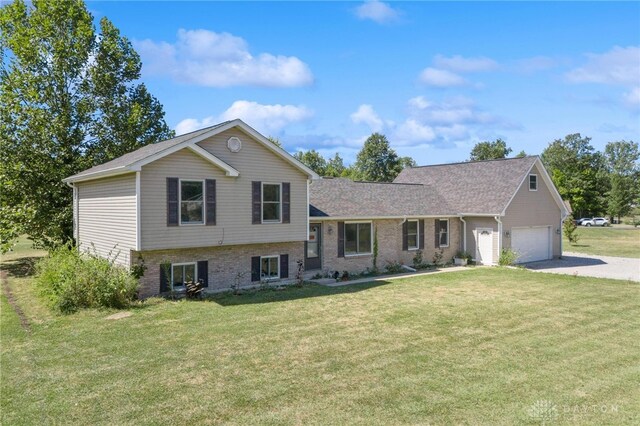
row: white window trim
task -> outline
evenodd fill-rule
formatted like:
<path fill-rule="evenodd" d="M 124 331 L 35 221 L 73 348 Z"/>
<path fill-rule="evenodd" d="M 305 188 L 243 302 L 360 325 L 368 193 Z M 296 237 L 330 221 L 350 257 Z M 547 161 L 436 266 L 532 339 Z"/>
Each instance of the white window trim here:
<path fill-rule="evenodd" d="M 266 256 L 260 256 L 260 280 L 263 281 L 272 281 L 279 280 L 280 278 L 280 255 L 270 255 Z M 262 263 L 263 259 L 270 259 L 272 258 L 276 258 L 277 260 L 277 276 L 275 277 L 262 278 Z"/>
<path fill-rule="evenodd" d="M 282 195 L 282 183 L 270 182 L 262 182 L 261 185 L 261 223 L 265 224 L 271 224 L 282 223 L 282 206 L 283 202 Z M 264 185 L 275 185 L 279 186 L 279 200 L 280 198 L 279 205 L 279 220 L 264 220 Z"/>
<path fill-rule="evenodd" d="M 206 194 L 205 179 L 179 179 L 178 198 L 179 202 L 178 209 L 179 222 L 179 226 L 200 226 L 205 225 L 206 221 Z M 203 218 L 202 222 L 193 222 L 183 223 L 182 220 L 181 208 L 182 204 L 182 193 L 181 195 L 182 182 L 202 182 L 203 202 L 203 209 L 202 207 L 203 214 Z"/>
<path fill-rule="evenodd" d="M 531 173 L 530 175 L 529 173 L 528 183 L 529 191 L 537 191 L 538 189 L 538 178 L 537 174 L 535 174 Z M 531 189 L 531 177 L 534 176 L 535 176 L 536 186 L 535 184 L 535 189 Z"/>
<path fill-rule="evenodd" d="M 407 245 L 408 251 L 414 251 L 419 249 L 420 243 L 420 226 L 419 220 L 415 219 L 416 220 L 407 220 L 408 224 L 410 222 L 415 222 L 416 224 L 416 245 L 415 247 L 409 246 L 408 241 L 408 236 L 409 234 L 407 226 Z"/>
<path fill-rule="evenodd" d="M 446 248 L 450 246 L 450 223 L 449 219 L 439 219 L 439 223 L 441 221 L 446 221 L 447 223 L 447 234 L 446 232 L 447 239 L 447 243 L 446 245 L 440 244 L 439 245 L 440 248 Z M 438 238 L 440 238 L 440 234 L 439 233 Z"/>
<path fill-rule="evenodd" d="M 345 257 L 352 257 L 365 256 L 372 255 L 374 242 L 373 240 L 374 236 L 373 227 L 372 221 L 345 221 L 345 226 L 343 232 L 343 249 Z M 346 249 L 346 224 L 371 224 L 370 231 L 371 250 L 368 252 L 359 253 L 347 254 Z M 356 247 L 358 244 L 358 230 L 355 238 L 357 238 L 356 243 Z"/>
<path fill-rule="evenodd" d="M 187 262 L 183 263 L 172 263 L 171 266 L 171 275 L 170 279 L 171 279 L 170 283 L 172 287 L 174 284 L 173 270 L 174 266 L 185 266 L 194 265 L 194 280 L 198 281 L 197 280 L 198 274 L 197 266 L 197 262 Z M 179 287 L 181 288 L 185 288 L 184 285 Z"/>

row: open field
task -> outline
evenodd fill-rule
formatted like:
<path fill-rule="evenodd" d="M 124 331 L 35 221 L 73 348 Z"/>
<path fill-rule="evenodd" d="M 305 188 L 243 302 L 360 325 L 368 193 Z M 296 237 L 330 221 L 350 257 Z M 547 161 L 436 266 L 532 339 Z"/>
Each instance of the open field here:
<path fill-rule="evenodd" d="M 579 236 L 578 244 L 574 245 L 570 244 L 567 239 L 563 236 L 564 251 L 576 252 L 595 255 L 640 258 L 640 228 L 633 228 L 626 226 L 614 226 L 610 227 L 585 227 L 579 226 L 577 232 Z"/>
<path fill-rule="evenodd" d="M 640 420 L 640 286 L 629 282 L 580 278 L 497 268 L 471 268 L 466 271 L 371 284 L 329 288 L 314 285 L 278 291 L 261 291 L 240 296 L 222 295 L 204 302 L 149 300 L 131 310 L 132 316 L 116 320 L 104 319 L 114 311 L 86 311 L 70 316 L 55 316 L 34 295 L 31 278 L 14 268 L 2 286 L 9 287 L 28 324 L 24 327 L 4 294 L 2 300 L 1 424 L 63 423 L 68 424 L 194 424 L 199 423 L 324 424 L 453 423 L 486 424 L 538 423 L 554 418 L 558 423 L 599 424 L 637 424 Z M 556 408 L 546 412 L 538 401 L 546 401 Z"/>

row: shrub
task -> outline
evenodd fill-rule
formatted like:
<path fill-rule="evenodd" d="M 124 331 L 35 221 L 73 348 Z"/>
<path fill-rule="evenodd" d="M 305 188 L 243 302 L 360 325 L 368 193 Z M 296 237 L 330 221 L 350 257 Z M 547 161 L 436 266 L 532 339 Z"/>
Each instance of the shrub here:
<path fill-rule="evenodd" d="M 457 250 L 455 257 L 461 259 L 467 259 L 465 260 L 470 261 L 472 260 L 472 256 L 468 252 L 460 250 L 458 252 Z"/>
<path fill-rule="evenodd" d="M 519 256 L 518 253 L 510 249 L 502 249 L 499 259 L 499 265 L 502 266 L 509 266 L 515 264 L 515 263 Z"/>
<path fill-rule="evenodd" d="M 123 267 L 114 264 L 112 260 L 101 258 L 95 255 L 84 255 L 79 253 L 77 249 L 67 246 L 62 246 L 50 252 L 48 256 L 37 263 L 36 283 L 41 294 L 46 298 L 52 307 L 62 313 L 73 313 L 80 309 L 101 307 L 114 308 L 125 308 L 136 298 L 138 285 L 138 281 Z"/>
<path fill-rule="evenodd" d="M 435 263 L 436 266 L 444 264 L 443 263 L 444 250 L 442 249 L 438 250 L 436 250 L 432 259 L 434 265 Z"/>
<path fill-rule="evenodd" d="M 387 261 L 385 268 L 386 271 L 391 274 L 396 274 L 402 272 L 403 272 L 402 264 L 396 261 Z"/>
<path fill-rule="evenodd" d="M 573 217 L 574 216 L 568 216 L 565 220 L 563 224 L 563 230 L 564 234 L 567 238 L 571 244 L 577 244 L 579 237 L 577 233 L 577 226 Z"/>
<path fill-rule="evenodd" d="M 423 251 L 419 249 L 415 253 L 412 260 L 413 264 L 414 269 L 420 269 L 424 267 L 423 252 Z"/>

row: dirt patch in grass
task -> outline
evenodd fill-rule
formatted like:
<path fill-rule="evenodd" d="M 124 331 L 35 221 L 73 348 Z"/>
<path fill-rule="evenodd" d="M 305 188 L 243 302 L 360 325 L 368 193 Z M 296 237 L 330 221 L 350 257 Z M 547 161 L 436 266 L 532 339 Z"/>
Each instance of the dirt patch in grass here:
<path fill-rule="evenodd" d="M 13 309 L 18 317 L 21 325 L 25 331 L 30 332 L 31 328 L 30 322 L 18 304 L 16 299 L 12 292 L 8 282 L 7 271 L 3 270 L 0 270 L 0 280 L 2 287 L 2 291 L 6 298 L 9 304 Z"/>

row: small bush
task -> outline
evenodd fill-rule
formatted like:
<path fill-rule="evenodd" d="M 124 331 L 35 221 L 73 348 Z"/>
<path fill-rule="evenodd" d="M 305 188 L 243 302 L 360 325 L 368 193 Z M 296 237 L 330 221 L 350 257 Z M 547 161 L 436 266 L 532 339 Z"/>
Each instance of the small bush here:
<path fill-rule="evenodd" d="M 412 260 L 413 264 L 414 269 L 421 269 L 424 267 L 423 252 L 423 251 L 419 249 L 415 253 Z"/>
<path fill-rule="evenodd" d="M 515 263 L 519 256 L 518 253 L 510 249 L 502 249 L 499 259 L 499 265 L 502 266 L 509 266 L 515 264 Z"/>
<path fill-rule="evenodd" d="M 125 308 L 136 298 L 138 285 L 138 281 L 123 267 L 117 266 L 110 260 L 101 258 L 95 255 L 81 255 L 77 249 L 67 246 L 63 246 L 54 250 L 36 265 L 36 283 L 41 293 L 48 301 L 53 308 L 63 313 L 72 313 L 84 308 L 106 307 L 111 308 Z"/>
<path fill-rule="evenodd" d="M 386 271 L 391 274 L 396 274 L 402 272 L 403 272 L 402 264 L 396 261 L 387 261 L 385 268 Z"/>
<path fill-rule="evenodd" d="M 565 220 L 563 224 L 563 230 L 564 234 L 571 244 L 577 244 L 579 237 L 577 231 L 577 226 L 573 217 L 574 216 L 568 216 Z"/>
<path fill-rule="evenodd" d="M 444 264 L 443 259 L 444 254 L 444 250 L 442 249 L 438 250 L 436 250 L 432 259 L 433 260 L 433 264 L 437 266 Z"/>

